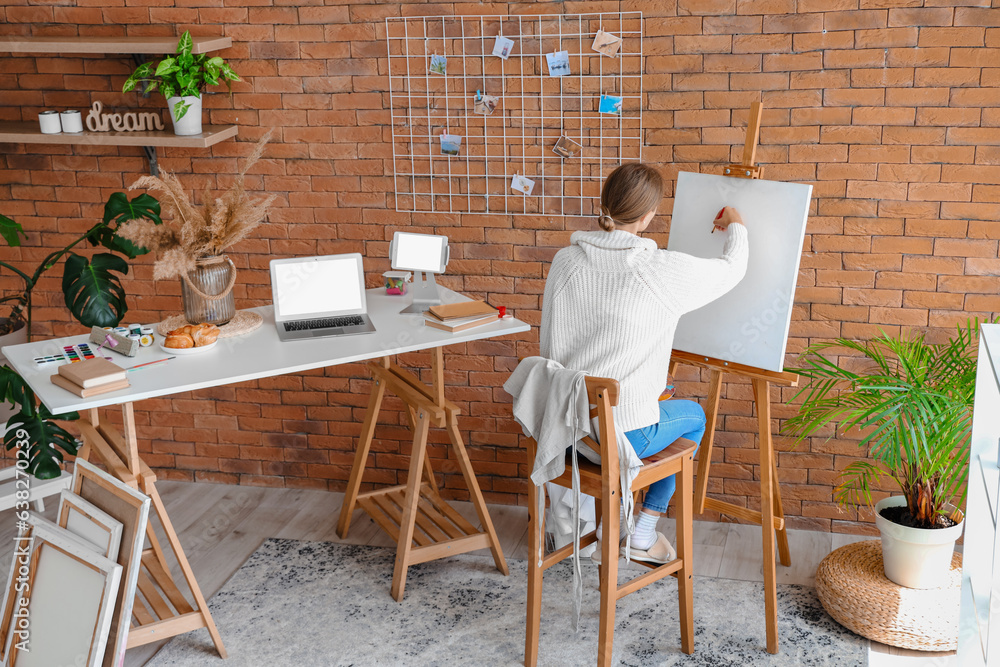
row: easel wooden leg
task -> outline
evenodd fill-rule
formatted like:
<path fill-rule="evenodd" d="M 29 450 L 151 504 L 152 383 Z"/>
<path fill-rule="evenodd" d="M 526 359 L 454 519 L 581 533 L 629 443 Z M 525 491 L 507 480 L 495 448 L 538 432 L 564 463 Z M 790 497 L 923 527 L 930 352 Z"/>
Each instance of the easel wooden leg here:
<path fill-rule="evenodd" d="M 457 416 L 454 412 L 449 410 L 446 418 L 447 430 L 462 472 L 470 492 L 470 497 L 476 510 L 483 531 L 487 533 L 489 539 L 491 551 L 497 568 L 503 575 L 507 576 L 509 572 L 500 543 L 490 517 L 473 468 L 457 425 Z"/>
<path fill-rule="evenodd" d="M 385 391 L 385 384 L 380 378 L 375 378 L 359 441 L 342 505 L 336 533 L 343 539 L 347 536 L 352 516 L 367 460 L 381 404 Z"/>
<path fill-rule="evenodd" d="M 706 430 L 699 448 L 698 459 L 697 484 L 694 495 L 694 512 L 698 514 L 704 513 L 708 482 L 710 468 L 720 400 L 723 374 L 721 370 L 712 370 L 711 375 L 706 410 Z"/>
<path fill-rule="evenodd" d="M 772 443 L 772 456 L 773 470 L 772 475 L 773 489 L 774 517 L 784 519 L 777 465 L 777 458 L 776 454 L 773 450 L 773 439 L 769 437 Z M 787 533 L 787 526 L 783 524 L 781 528 L 776 531 L 779 560 L 783 566 L 791 566 L 791 559 Z"/>
<path fill-rule="evenodd" d="M 544 509 L 539 513 L 537 509 L 538 497 L 538 489 L 529 479 L 528 490 L 529 524 L 529 542 L 525 652 L 524 663 L 526 667 L 535 667 L 538 656 L 540 629 L 540 612 L 544 572 L 539 562 L 543 552 L 545 514 Z M 528 442 L 528 462 L 534 462 L 535 450 L 533 443 Z"/>
<path fill-rule="evenodd" d="M 765 604 L 765 620 L 768 652 L 775 655 L 778 651 L 776 579 L 774 513 L 774 471 L 773 450 L 771 438 L 769 388 L 769 381 L 754 378 L 753 383 L 755 402 L 758 414 L 759 434 L 762 529 L 764 590 Z"/>
<path fill-rule="evenodd" d="M 420 495 L 420 490 L 429 425 L 428 416 L 422 409 L 417 412 L 409 471 L 404 499 L 404 504 L 399 533 L 391 593 L 396 602 L 401 602 L 405 591 L 405 585 Z"/>

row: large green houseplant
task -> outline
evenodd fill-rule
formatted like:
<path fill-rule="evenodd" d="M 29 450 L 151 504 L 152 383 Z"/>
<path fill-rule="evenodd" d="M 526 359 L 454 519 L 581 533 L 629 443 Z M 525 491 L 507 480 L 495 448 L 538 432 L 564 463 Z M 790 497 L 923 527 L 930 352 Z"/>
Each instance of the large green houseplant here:
<path fill-rule="evenodd" d="M 156 63 L 148 62 L 139 66 L 125 82 L 123 92 L 134 91 L 141 83 L 143 95 L 158 90 L 167 99 L 168 107 L 177 134 L 197 134 L 201 132 L 201 94 L 207 87 L 225 83 L 231 92 L 231 82 L 241 80 L 230 65 L 221 57 L 193 53 L 193 37 L 186 30 L 179 39 L 175 54 Z M 189 113 L 193 114 L 186 123 L 181 123 Z"/>
<path fill-rule="evenodd" d="M 976 369 L 976 344 L 980 322 L 972 319 L 945 343 L 929 343 L 923 333 L 884 334 L 867 342 L 841 338 L 811 345 L 803 354 L 795 371 L 807 381 L 791 402 L 802 401 L 795 416 L 785 422 L 783 432 L 801 440 L 827 429 L 830 424 L 839 424 L 841 432 L 859 436 L 858 447 L 868 457 L 854 461 L 844 468 L 833 497 L 843 506 L 870 506 L 876 510 L 876 520 L 882 533 L 887 577 L 912 588 L 915 579 L 890 570 L 886 533 L 902 533 L 893 526 L 920 531 L 918 544 L 946 540 L 937 551 L 937 562 L 950 562 L 954 541 L 960 535 L 963 516 L 959 508 L 965 496 Z M 901 488 L 903 497 L 887 498 L 873 505 L 873 492 L 886 476 Z M 913 553 L 900 553 L 905 568 L 915 568 Z"/>
<path fill-rule="evenodd" d="M 3 327 L 8 330 L 26 326 L 30 335 L 32 293 L 43 275 L 65 259 L 61 286 L 65 303 L 76 320 L 86 327 L 119 325 L 127 310 L 125 293 L 118 274 L 128 274 L 129 267 L 123 256 L 130 260 L 149 251 L 118 235 L 118 227 L 137 218 L 160 224 L 160 204 L 154 197 L 144 193 L 130 200 L 121 192 L 112 194 L 105 206 L 103 219 L 62 249 L 51 252 L 29 273 L 1 260 L 0 265 L 23 280 L 23 290 L 0 297 L 0 303 L 9 305 L 11 309 Z M 60 475 L 59 463 L 64 459 L 59 449 L 73 455 L 78 451 L 75 438 L 52 420 L 73 420 L 79 417 L 76 413 L 53 415 L 37 401 L 31 389 L 15 371 L 3 364 L 0 368 L 0 400 L 11 404 L 16 411 L 8 420 L 3 442 L 5 449 L 11 450 L 18 446 L 18 441 L 26 439 L 29 445 L 21 450 L 28 459 L 28 470 L 42 480 Z M 11 247 L 19 247 L 24 233 L 21 225 L 6 217 L 0 215 L 0 235 Z M 88 258 L 72 251 L 83 242 L 111 251 L 98 253 Z"/>

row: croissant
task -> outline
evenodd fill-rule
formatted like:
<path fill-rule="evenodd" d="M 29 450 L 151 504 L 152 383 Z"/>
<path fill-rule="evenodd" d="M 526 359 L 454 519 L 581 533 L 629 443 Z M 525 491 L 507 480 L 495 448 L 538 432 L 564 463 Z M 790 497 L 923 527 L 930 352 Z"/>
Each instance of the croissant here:
<path fill-rule="evenodd" d="M 171 331 L 167 336 L 163 344 L 166 348 L 182 349 L 194 347 L 195 344 L 193 338 L 184 334 L 175 334 Z"/>
<path fill-rule="evenodd" d="M 201 324 L 191 333 L 195 346 L 204 346 L 214 343 L 218 338 L 221 330 L 216 325 L 210 324 Z"/>

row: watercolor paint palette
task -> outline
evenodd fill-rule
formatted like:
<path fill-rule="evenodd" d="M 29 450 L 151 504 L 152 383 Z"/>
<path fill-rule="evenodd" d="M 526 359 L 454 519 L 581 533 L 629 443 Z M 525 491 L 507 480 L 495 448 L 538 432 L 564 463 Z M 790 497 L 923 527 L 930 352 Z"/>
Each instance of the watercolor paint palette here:
<path fill-rule="evenodd" d="M 65 346 L 62 354 L 49 355 L 34 358 L 34 362 L 38 365 L 44 365 L 54 363 L 74 363 L 94 358 L 96 356 L 87 343 L 82 343 L 77 345 Z"/>

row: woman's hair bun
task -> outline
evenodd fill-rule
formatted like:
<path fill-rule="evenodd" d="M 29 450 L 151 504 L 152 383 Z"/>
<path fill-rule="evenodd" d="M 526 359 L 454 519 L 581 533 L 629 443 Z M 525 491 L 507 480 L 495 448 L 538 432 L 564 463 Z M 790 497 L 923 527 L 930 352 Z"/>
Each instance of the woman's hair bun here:
<path fill-rule="evenodd" d="M 613 231 L 615 228 L 615 222 L 609 213 L 608 209 L 602 205 L 598 219 L 599 226 L 606 231 Z"/>

